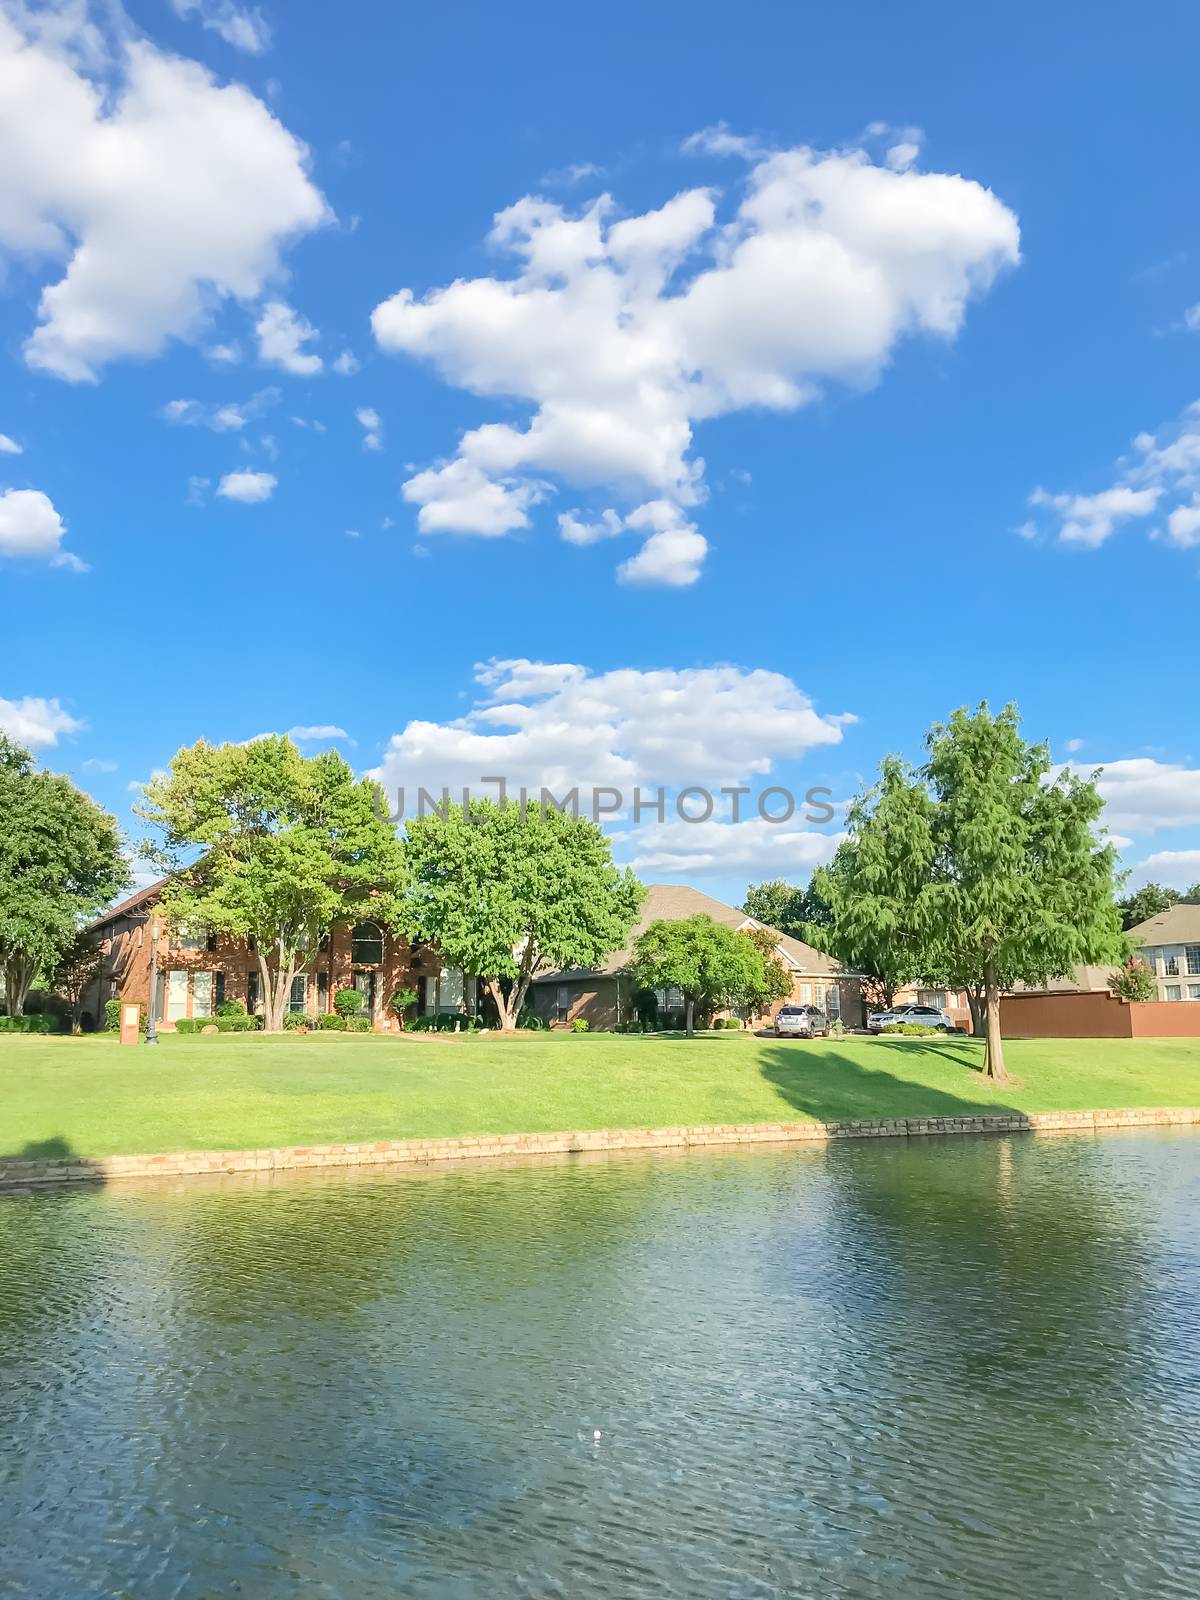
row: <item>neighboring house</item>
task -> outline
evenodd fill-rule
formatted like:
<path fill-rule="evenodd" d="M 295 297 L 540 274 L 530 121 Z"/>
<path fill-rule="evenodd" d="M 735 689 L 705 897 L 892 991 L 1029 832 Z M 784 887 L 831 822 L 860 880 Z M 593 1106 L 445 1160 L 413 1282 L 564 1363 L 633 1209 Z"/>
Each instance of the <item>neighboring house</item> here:
<path fill-rule="evenodd" d="M 649 886 L 638 923 L 624 946 L 595 968 L 558 971 L 540 975 L 531 987 L 532 1005 L 552 1025 L 565 1026 L 582 1017 L 593 1029 L 610 1030 L 622 1028 L 635 1018 L 634 983 L 629 968 L 636 940 L 654 921 L 680 921 L 701 913 L 734 930 L 749 930 L 766 926 L 741 911 L 687 886 L 657 884 Z M 776 940 L 776 954 L 792 976 L 793 988 L 789 1003 L 818 1005 L 832 1020 L 840 1018 L 850 1027 L 860 1026 L 864 1019 L 859 978 L 842 972 L 834 960 L 789 935 L 770 929 Z M 658 991 L 659 1019 L 683 1022 L 683 997 L 676 991 Z M 770 1022 L 776 1008 L 760 1020 Z"/>
<path fill-rule="evenodd" d="M 417 989 L 422 1012 L 475 1009 L 476 983 L 456 969 L 443 968 L 434 950 L 420 945 L 416 949 L 366 918 L 355 924 L 338 924 L 293 983 L 288 1009 L 315 1015 L 333 1011 L 333 996 L 339 988 L 356 988 L 362 996 L 362 1011 L 378 1020 L 384 1017 L 389 996 L 403 986 Z M 211 1017 L 223 1000 L 240 1000 L 252 1014 L 263 1011 L 260 971 L 256 955 L 247 939 L 197 930 L 172 929 L 160 922 L 157 959 L 159 972 L 156 1017 L 168 1029 L 179 1019 Z M 101 973 L 85 998 L 83 1012 L 93 1026 L 103 1026 L 105 1002 L 111 997 L 146 1002 L 150 993 L 151 915 L 156 909 L 164 884 L 160 882 L 141 890 L 110 909 L 90 925 L 105 951 Z"/>
<path fill-rule="evenodd" d="M 1159 1000 L 1166 1001 L 1200 1000 L 1200 901 L 1183 901 L 1129 929 L 1128 936 L 1138 949 L 1137 953 L 1150 967 L 1157 979 Z"/>

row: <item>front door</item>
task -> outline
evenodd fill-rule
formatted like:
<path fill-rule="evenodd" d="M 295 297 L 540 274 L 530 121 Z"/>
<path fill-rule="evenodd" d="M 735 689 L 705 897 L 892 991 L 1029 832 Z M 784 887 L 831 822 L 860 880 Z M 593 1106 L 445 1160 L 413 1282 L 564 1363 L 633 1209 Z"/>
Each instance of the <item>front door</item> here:
<path fill-rule="evenodd" d="M 187 1017 L 188 990 L 188 971 L 179 969 L 170 970 L 168 977 L 167 1008 L 167 1021 L 176 1021 Z"/>
<path fill-rule="evenodd" d="M 376 981 L 376 973 L 372 970 L 360 970 L 353 973 L 353 987 L 359 991 L 361 997 L 360 1008 L 365 1014 L 373 1016 L 375 1009 Z"/>

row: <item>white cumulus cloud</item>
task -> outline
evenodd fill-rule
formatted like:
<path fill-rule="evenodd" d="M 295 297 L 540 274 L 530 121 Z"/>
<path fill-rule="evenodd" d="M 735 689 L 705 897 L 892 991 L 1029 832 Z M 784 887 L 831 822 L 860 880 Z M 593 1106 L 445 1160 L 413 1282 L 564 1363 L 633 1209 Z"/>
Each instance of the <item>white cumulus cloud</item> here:
<path fill-rule="evenodd" d="M 0 454 L 7 454 L 18 455 L 23 453 L 23 447 L 16 441 L 8 435 L 0 433 Z"/>
<path fill-rule="evenodd" d="M 277 484 L 277 478 L 269 473 L 253 470 L 240 470 L 229 473 L 222 477 L 216 491 L 218 496 L 245 504 L 260 503 L 269 499 Z"/>
<path fill-rule="evenodd" d="M 309 376 L 322 371 L 323 363 L 321 356 L 303 347 L 319 336 L 316 329 L 283 301 L 270 301 L 264 308 L 255 326 L 260 360 L 296 375 Z"/>
<path fill-rule="evenodd" d="M 1135 886 L 1150 882 L 1157 882 L 1181 890 L 1187 889 L 1200 880 L 1200 849 L 1167 851 L 1153 853 L 1133 867 L 1131 880 Z"/>
<path fill-rule="evenodd" d="M 51 747 L 56 744 L 60 735 L 76 733 L 84 729 L 85 723 L 69 714 L 57 699 L 25 696 L 18 699 L 0 698 L 0 730 L 25 747 L 33 749 Z"/>
<path fill-rule="evenodd" d="M 251 421 L 260 417 L 278 401 L 281 392 L 273 387 L 258 392 L 247 401 L 206 403 L 190 399 L 176 399 L 167 403 L 162 410 L 163 419 L 177 425 L 204 427 L 216 432 L 240 431 Z"/>
<path fill-rule="evenodd" d="M 1144 835 L 1175 827 L 1200 825 L 1200 770 L 1148 757 L 1135 757 L 1099 764 L 1098 788 L 1105 802 L 1104 822 L 1115 834 Z M 1095 768 L 1076 767 L 1086 777 Z"/>
<path fill-rule="evenodd" d="M 791 679 L 773 671 L 726 666 L 654 670 L 618 669 L 594 674 L 581 664 L 496 660 L 476 668 L 476 698 L 465 715 L 448 722 L 413 720 L 391 738 L 376 774 L 391 792 L 403 785 L 412 801 L 419 785 L 437 792 L 469 785 L 479 794 L 482 777 L 502 774 L 515 791 L 523 783 L 536 795 L 542 784 L 555 790 L 610 785 L 620 788 L 630 804 L 634 785 L 715 784 L 765 776 L 778 761 L 793 760 L 814 749 L 839 743 L 852 716 L 823 714 Z"/>
<path fill-rule="evenodd" d="M 66 530 L 61 516 L 48 496 L 41 491 L 28 489 L 0 490 L 0 557 L 45 558 L 52 565 L 85 572 L 88 567 L 78 557 L 61 547 Z"/>
<path fill-rule="evenodd" d="M 363 448 L 372 451 L 382 450 L 382 419 L 377 411 L 369 407 L 363 407 L 356 410 L 356 419 L 364 430 Z"/>
<path fill-rule="evenodd" d="M 54 28 L 26 8 L 8 7 L 0 18 L 0 247 L 52 264 L 65 259 L 65 272 L 42 290 L 38 325 L 24 346 L 27 364 L 71 381 L 91 380 L 114 358 L 154 356 L 170 340 L 199 334 L 215 305 L 226 297 L 253 300 L 280 268 L 280 253 L 290 240 L 327 220 L 326 203 L 307 175 L 307 152 L 260 100 L 239 84 L 222 85 L 200 64 L 162 52 L 126 28 L 107 42 L 80 7 L 54 13 Z"/>
<path fill-rule="evenodd" d="M 705 499 L 704 464 L 693 452 L 694 425 L 748 406 L 789 411 L 810 403 L 827 383 L 873 384 L 904 337 L 922 334 L 951 339 L 961 327 L 970 297 L 986 292 L 1000 270 L 1020 260 L 1015 215 L 982 185 L 958 176 L 874 164 L 864 151 L 760 150 L 724 130 L 709 130 L 693 147 L 745 156 L 755 162 L 724 221 L 715 190 L 693 188 L 642 214 L 622 217 L 608 194 L 577 210 L 529 195 L 496 216 L 488 242 L 515 263 L 512 275 L 458 280 L 421 297 L 404 288 L 375 308 L 371 325 L 382 349 L 431 362 L 448 382 L 478 395 L 526 401 L 528 423 L 489 422 L 462 435 L 455 456 L 412 474 L 403 492 L 421 511 L 420 530 L 496 535 L 528 526 L 528 510 L 557 481 L 622 498 L 627 506 L 667 500 L 677 509 L 671 528 L 650 527 L 645 562 L 634 556 L 621 570 L 627 581 L 690 582 L 707 546 L 680 509 Z"/>

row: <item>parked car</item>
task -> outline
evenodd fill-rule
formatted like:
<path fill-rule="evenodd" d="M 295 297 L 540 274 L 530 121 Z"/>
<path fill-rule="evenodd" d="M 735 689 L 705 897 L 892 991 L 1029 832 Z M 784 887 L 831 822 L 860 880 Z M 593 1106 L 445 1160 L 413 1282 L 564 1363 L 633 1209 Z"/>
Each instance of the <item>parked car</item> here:
<path fill-rule="evenodd" d="M 878 1034 L 886 1025 L 910 1023 L 941 1030 L 948 1033 L 955 1031 L 955 1023 L 947 1012 L 932 1006 L 916 1004 L 900 1005 L 892 1009 L 875 1013 L 868 1018 L 868 1031 Z"/>
<path fill-rule="evenodd" d="M 829 1028 L 826 1015 L 814 1005 L 785 1005 L 777 1012 L 775 1020 L 775 1032 L 777 1036 L 811 1037 L 828 1034 Z"/>

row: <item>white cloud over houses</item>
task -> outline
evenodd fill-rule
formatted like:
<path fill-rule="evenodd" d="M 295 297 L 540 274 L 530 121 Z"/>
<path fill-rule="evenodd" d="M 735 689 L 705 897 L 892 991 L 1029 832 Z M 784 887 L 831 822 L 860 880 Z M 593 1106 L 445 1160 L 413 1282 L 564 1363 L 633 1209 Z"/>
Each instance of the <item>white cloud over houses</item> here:
<path fill-rule="evenodd" d="M 1131 881 L 1135 887 L 1148 882 L 1156 882 L 1184 891 L 1200 880 L 1200 849 L 1187 850 L 1165 851 L 1155 853 L 1136 864 L 1132 870 Z"/>
<path fill-rule="evenodd" d="M 1200 770 L 1145 757 L 1137 757 L 1103 764 L 1097 785 L 1105 801 L 1104 822 L 1114 833 L 1144 835 L 1175 827 L 1200 825 Z"/>
<path fill-rule="evenodd" d="M 650 670 L 620 669 L 595 674 L 582 665 L 514 660 L 487 662 L 476 669 L 475 701 L 463 716 L 444 722 L 413 720 L 391 738 L 375 774 L 391 793 L 404 786 L 411 804 L 420 785 L 434 792 L 468 785 L 481 795 L 496 792 L 479 786 L 484 776 L 503 775 L 514 792 L 523 784 L 535 795 L 543 784 L 554 791 L 614 785 L 631 801 L 634 786 L 736 783 L 768 775 L 776 764 L 840 742 L 852 715 L 820 713 L 794 681 L 777 672 L 728 666 Z"/>
<path fill-rule="evenodd" d="M 85 572 L 88 567 L 77 556 L 61 547 L 66 531 L 62 517 L 46 494 L 39 490 L 25 489 L 0 490 L 0 557 L 44 559 L 52 565 Z"/>
<path fill-rule="evenodd" d="M 1146 524 L 1160 513 L 1164 521 L 1148 525 L 1152 537 L 1163 537 L 1178 549 L 1200 546 L 1200 400 L 1188 406 L 1179 419 L 1155 431 L 1137 434 L 1128 453 L 1115 462 L 1116 482 L 1096 493 L 1051 492 L 1039 487 L 1030 495 L 1030 504 L 1062 543 L 1088 549 L 1100 548 L 1120 527 L 1131 522 Z M 1018 531 L 1037 532 L 1037 521 Z"/>
<path fill-rule="evenodd" d="M 312 324 L 282 301 L 274 300 L 264 306 L 255 327 L 260 360 L 298 376 L 312 376 L 323 369 L 322 357 L 304 347 L 320 336 Z"/>
<path fill-rule="evenodd" d="M 237 84 L 221 85 L 203 65 L 160 51 L 126 27 L 107 40 L 81 6 L 54 11 L 52 28 L 42 13 L 9 6 L 0 17 L 0 247 L 47 266 L 56 278 L 42 290 L 37 327 L 24 345 L 28 365 L 71 381 L 94 380 L 106 362 L 156 355 L 169 339 L 196 336 L 222 299 L 253 300 L 280 271 L 282 251 L 292 239 L 327 220 L 327 205 L 307 174 L 307 151 L 251 92 Z"/>
<path fill-rule="evenodd" d="M 529 509 L 559 484 L 618 500 L 623 530 L 640 531 L 634 517 L 642 505 L 666 503 L 674 509 L 670 527 L 648 522 L 646 547 L 621 568 L 627 580 L 685 585 L 697 575 L 707 545 L 686 513 L 705 499 L 704 463 L 692 450 L 695 423 L 751 406 L 789 412 L 811 402 L 830 381 L 861 387 L 875 382 L 903 338 L 921 334 L 950 339 L 960 330 L 971 297 L 986 292 L 1000 270 L 1020 260 L 1015 215 L 982 185 L 963 177 L 874 164 L 862 149 L 762 151 L 725 133 L 721 147 L 754 162 L 743 186 L 723 216 L 717 190 L 687 189 L 641 215 L 622 216 L 608 194 L 575 211 L 539 196 L 526 196 L 495 217 L 488 243 L 515 264 L 511 275 L 461 279 L 418 298 L 406 287 L 376 307 L 371 324 L 382 349 L 430 362 L 448 382 L 477 395 L 525 401 L 530 413 L 524 425 L 494 420 L 461 435 L 455 454 L 410 476 L 403 493 L 419 510 L 420 531 L 498 536 L 528 526 Z M 594 525 L 595 513 L 569 512 L 573 524 Z M 702 148 L 717 149 L 712 130 Z"/>
<path fill-rule="evenodd" d="M 757 879 L 807 877 L 815 867 L 828 863 L 846 834 L 814 831 L 800 816 L 777 824 L 753 815 L 736 822 L 716 820 L 688 823 L 675 817 L 662 824 L 646 825 L 618 836 L 616 843 L 622 858 L 641 875 L 664 873 L 694 877 L 746 874 Z"/>
<path fill-rule="evenodd" d="M 69 735 L 83 730 L 86 724 L 68 713 L 57 698 L 24 696 L 18 699 L 0 698 L 0 731 L 8 735 L 19 744 L 31 749 L 54 747 L 61 735 Z"/>
<path fill-rule="evenodd" d="M 260 503 L 269 499 L 278 483 L 274 474 L 252 470 L 241 470 L 228 473 L 221 479 L 216 492 L 218 496 L 238 502 L 249 504 Z"/>
<path fill-rule="evenodd" d="M 260 8 L 237 5 L 234 0 L 170 0 L 173 9 L 180 18 L 198 20 L 205 29 L 215 32 L 227 43 L 235 48 L 253 55 L 263 54 L 270 46 L 273 34 L 270 27 Z"/>

